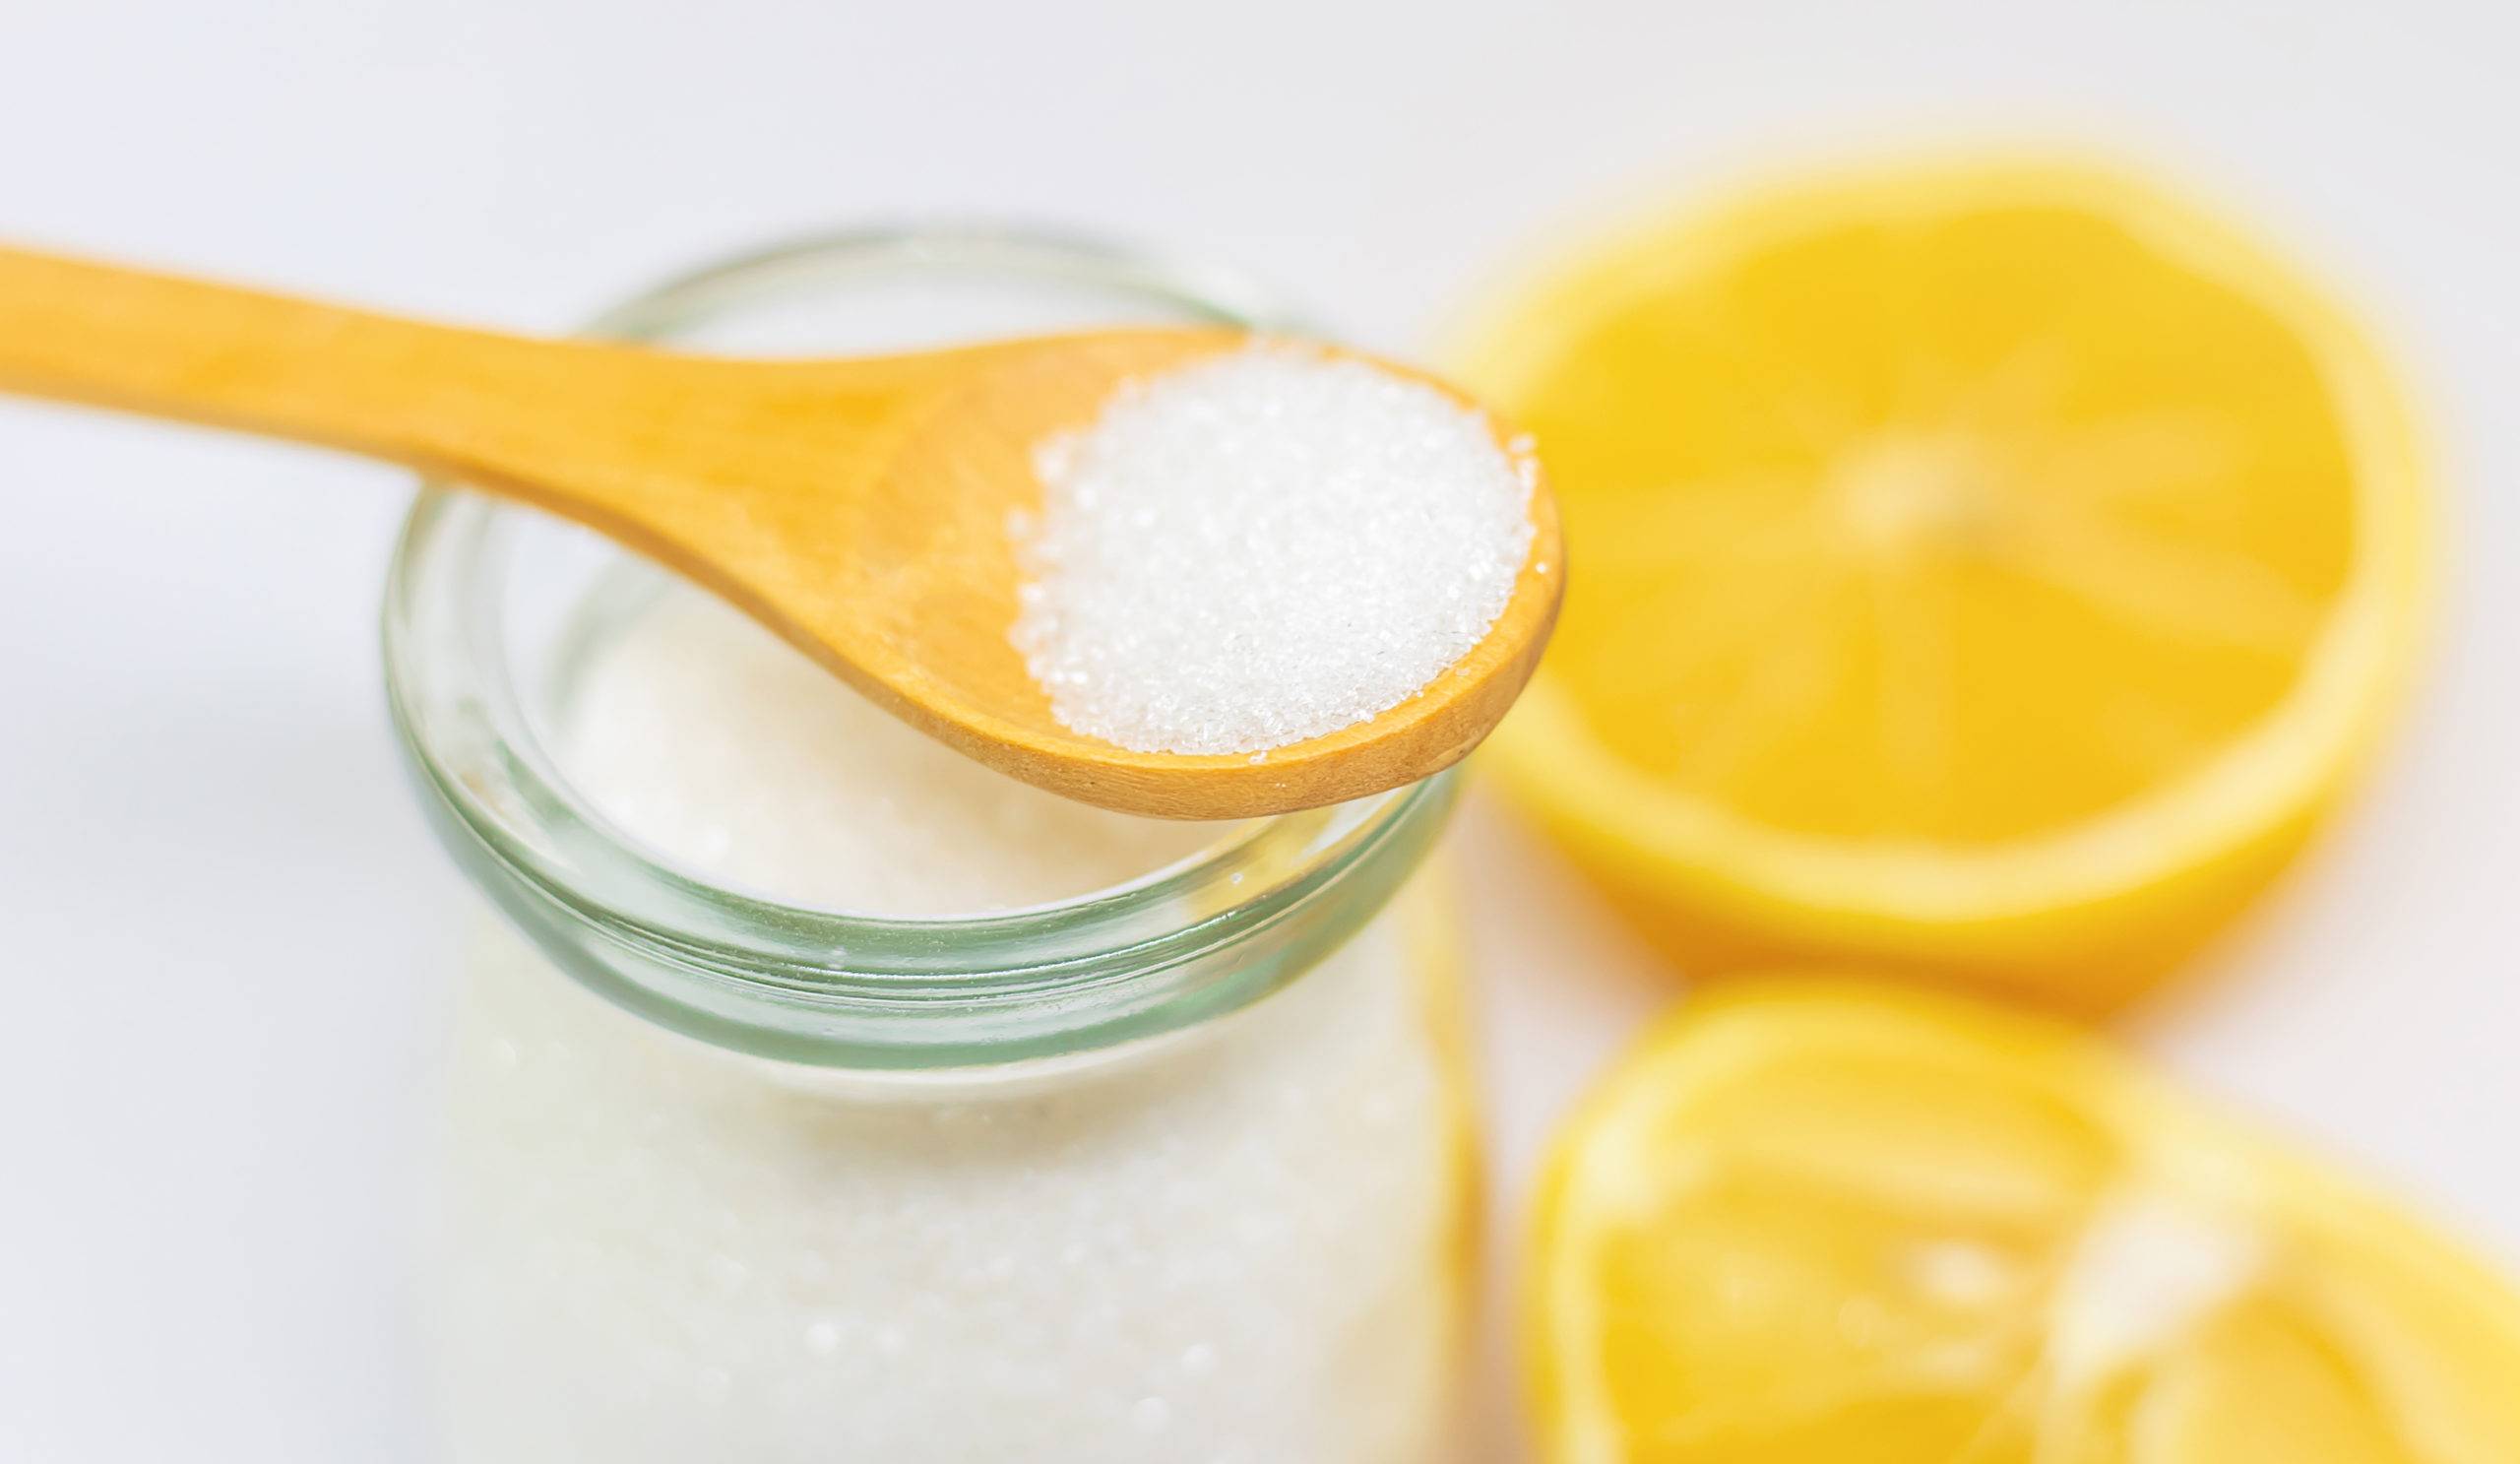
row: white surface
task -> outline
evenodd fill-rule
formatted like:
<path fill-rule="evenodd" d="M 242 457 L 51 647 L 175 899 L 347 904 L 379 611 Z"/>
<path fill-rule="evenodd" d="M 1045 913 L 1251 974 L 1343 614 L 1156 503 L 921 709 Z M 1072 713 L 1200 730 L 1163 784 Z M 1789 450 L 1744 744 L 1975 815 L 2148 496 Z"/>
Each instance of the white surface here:
<path fill-rule="evenodd" d="M 2520 889 L 2520 673 L 2510 648 L 2520 621 L 2520 292 L 2515 14 L 2498 5 L 1602 5 L 924 6 L 323 0 L 215 5 L 17 5 L 0 55 L 0 233 L 521 328 L 553 328 L 691 258 L 824 222 L 974 209 L 1074 222 L 1245 264 L 1367 344 L 1408 350 L 1473 286 L 1559 223 L 1699 184 L 1785 152 L 2019 125 L 2156 158 L 2240 202 L 2364 297 L 2436 409 L 2457 526 L 2438 655 L 2417 715 L 2364 805 L 2229 952 L 2227 979 L 2151 1019 L 2149 1039 L 2188 1072 L 2388 1175 L 2508 1257 L 2520 1257 L 2514 889 Z M 369 619 L 403 484 L 389 471 L 47 409 L 0 406 L 11 525 L 0 541 L 0 904 L 11 979 L 0 1064 L 0 1460 L 414 1459 L 403 1232 L 415 1098 L 464 893 L 414 818 L 386 745 Z M 1520 1176 L 1553 1113 L 1629 1018 L 1673 992 L 1547 854 L 1484 808 L 1469 819 L 1502 1172 Z"/>

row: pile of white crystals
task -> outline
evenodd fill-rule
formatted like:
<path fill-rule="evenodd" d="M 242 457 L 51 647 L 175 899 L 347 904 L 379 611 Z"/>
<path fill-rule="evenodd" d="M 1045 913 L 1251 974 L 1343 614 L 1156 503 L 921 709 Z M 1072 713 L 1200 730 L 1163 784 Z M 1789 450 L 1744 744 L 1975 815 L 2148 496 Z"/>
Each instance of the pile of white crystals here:
<path fill-rule="evenodd" d="M 449 1464 L 1386 1464 L 1442 1458 L 1459 1323 L 1460 1111 L 1428 1035 L 1431 975 L 1399 919 L 1383 917 L 1284 991 L 1187 1031 L 1062 1057 L 906 1073 L 808 1068 L 752 1058 L 661 1029 L 579 987 L 504 928 L 486 931 L 458 1009 L 430 1302 Z M 578 790 L 615 825 L 711 882 L 904 918 L 1005 911 L 1123 883 L 1209 845 L 1228 829 L 1111 813 L 1014 782 L 914 731 L 721 602 L 679 588 L 606 642 L 574 678 L 558 752 Z"/>
<path fill-rule="evenodd" d="M 1488 418 L 1426 384 L 1296 343 L 1267 342 L 1122 386 L 1092 425 L 1045 440 L 1036 452 L 1043 508 L 1012 525 L 1027 578 L 1013 638 L 1063 726 L 1136 751 L 1192 754 L 1257 753 L 1363 722 L 1412 698 L 1480 643 L 1508 603 L 1534 535 L 1528 509 L 1537 473 L 1526 444 L 1501 445 Z"/>

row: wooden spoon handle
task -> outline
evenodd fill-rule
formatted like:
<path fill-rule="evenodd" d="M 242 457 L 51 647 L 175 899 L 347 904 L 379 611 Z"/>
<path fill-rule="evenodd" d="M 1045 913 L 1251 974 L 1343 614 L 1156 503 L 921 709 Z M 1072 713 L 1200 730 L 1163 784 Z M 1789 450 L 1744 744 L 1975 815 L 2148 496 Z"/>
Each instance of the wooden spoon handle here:
<path fill-rule="evenodd" d="M 534 341 L 440 326 L 221 285 L 0 247 L 0 391 L 98 406 L 336 447 L 499 487 L 544 476 L 554 423 L 536 406 L 558 399 L 581 407 L 608 381 L 635 393 L 641 373 L 617 368 L 640 351 L 589 344 Z"/>

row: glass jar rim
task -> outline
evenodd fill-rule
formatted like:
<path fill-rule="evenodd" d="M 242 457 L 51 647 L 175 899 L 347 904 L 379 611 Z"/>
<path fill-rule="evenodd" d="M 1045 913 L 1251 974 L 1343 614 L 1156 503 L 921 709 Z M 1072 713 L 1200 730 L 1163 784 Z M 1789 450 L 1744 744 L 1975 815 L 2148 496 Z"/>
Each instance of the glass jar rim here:
<path fill-rule="evenodd" d="M 1196 856 L 1106 889 L 1022 909 L 947 918 L 891 918 L 778 900 L 712 883 L 625 835 L 575 790 L 534 732 L 499 628 L 514 532 L 533 513 L 449 484 L 423 481 L 394 553 L 384 601 L 383 645 L 389 709 L 406 761 L 440 838 L 483 892 L 569 973 L 620 1004 L 695 1037 L 762 1055 L 840 1066 L 938 1067 L 1076 1051 L 1189 1024 L 1244 1004 L 1297 975 L 1377 911 L 1429 845 L 1453 799 L 1450 774 L 1354 803 L 1263 820 Z M 1102 290 L 1201 321 L 1290 333 L 1292 319 L 1240 276 L 1058 232 L 971 223 L 846 230 L 752 251 L 682 274 L 599 316 L 589 334 L 631 341 L 668 341 L 738 307 L 820 283 L 942 274 Z"/>

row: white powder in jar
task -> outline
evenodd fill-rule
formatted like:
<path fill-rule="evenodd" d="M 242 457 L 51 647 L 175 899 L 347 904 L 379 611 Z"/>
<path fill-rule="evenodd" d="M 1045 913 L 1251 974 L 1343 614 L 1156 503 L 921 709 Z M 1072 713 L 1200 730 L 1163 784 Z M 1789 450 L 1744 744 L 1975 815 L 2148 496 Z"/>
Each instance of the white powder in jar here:
<path fill-rule="evenodd" d="M 1200 754 L 1255 752 L 1328 733 L 1403 704 L 1479 644 L 1508 603 L 1534 535 L 1528 511 L 1536 471 L 1526 447 L 1500 447 L 1489 419 L 1437 390 L 1364 362 L 1290 343 L 1267 343 L 1122 386 L 1092 424 L 1043 442 L 1035 456 L 1044 494 L 1040 514 L 1012 525 L 1028 577 L 1012 637 L 1063 726 L 1137 751 Z"/>
<path fill-rule="evenodd" d="M 1073 1058 L 920 1074 L 843 1073 L 752 1059 L 654 1026 L 581 989 L 504 927 L 485 934 L 458 1004 L 433 1282 L 447 1458 L 455 1464 L 630 1464 L 1028 1461 L 1032 1464 L 1439 1464 L 1456 1402 L 1465 1191 L 1459 1103 L 1429 1032 L 1425 983 L 1394 911 L 1276 996 L 1179 1034 Z M 576 787 L 624 829 L 707 877 L 885 914 L 935 914 L 1036 903 L 1130 878 L 1210 841 L 1218 830 L 1133 818 L 1055 798 L 932 744 L 716 601 L 679 591 L 600 646 L 575 677 L 559 750 Z"/>
<path fill-rule="evenodd" d="M 1006 910 L 1068 898 L 1123 882 L 1190 856 L 1225 836 L 1232 825 L 1153 819 L 1108 812 L 998 775 L 884 712 L 725 605 L 680 590 L 600 656 L 574 687 L 564 750 L 571 781 L 630 836 L 720 881 L 782 899 L 882 916 L 934 917 Z"/>

